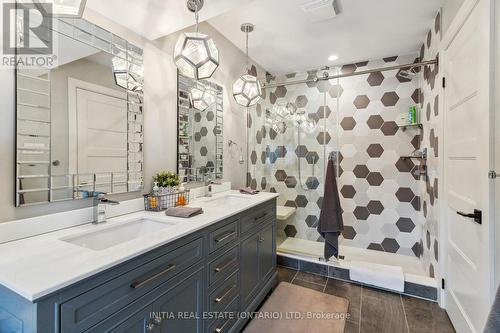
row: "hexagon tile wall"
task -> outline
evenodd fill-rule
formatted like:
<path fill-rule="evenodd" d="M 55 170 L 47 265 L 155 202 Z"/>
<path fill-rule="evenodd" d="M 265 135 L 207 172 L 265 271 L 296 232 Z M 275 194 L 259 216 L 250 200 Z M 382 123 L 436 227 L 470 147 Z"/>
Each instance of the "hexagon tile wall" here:
<path fill-rule="evenodd" d="M 420 73 L 422 90 L 421 99 L 422 121 L 424 128 L 421 146 L 429 148 L 429 156 L 427 164 L 429 175 L 428 180 L 420 182 L 420 193 L 422 193 L 422 203 L 421 218 L 422 224 L 421 239 L 417 247 L 417 253 L 421 256 L 426 270 L 429 276 L 434 277 L 439 277 L 440 273 L 438 270 L 439 245 L 438 240 L 439 222 L 438 177 L 439 163 L 438 139 L 437 135 L 441 132 L 442 117 L 439 111 L 439 103 L 441 90 L 441 74 L 439 66 L 435 65 L 426 67 Z M 420 57 L 427 60 L 435 58 L 438 54 L 439 45 L 441 40 L 441 14 L 438 12 L 434 23 L 422 45 Z"/>
<path fill-rule="evenodd" d="M 283 226 L 281 233 L 287 236 L 316 241 L 323 241 L 316 230 L 321 205 L 324 183 L 325 159 L 332 151 L 339 152 L 339 181 L 345 226 L 342 245 L 371 249 L 412 256 L 420 256 L 421 222 L 419 218 L 420 202 L 419 182 L 411 173 L 418 167 L 412 161 L 399 158 L 411 153 L 420 146 L 420 131 L 413 129 L 402 132 L 396 123 L 401 113 L 406 113 L 410 105 L 418 105 L 420 96 L 419 79 L 411 80 L 398 78 L 397 71 L 388 71 L 338 80 L 278 87 L 266 90 L 266 98 L 251 110 L 249 117 L 249 172 L 247 178 L 251 186 L 266 191 L 280 192 L 279 205 L 297 207 L 296 215 Z M 293 102 L 297 108 L 304 110 L 315 125 L 314 133 L 301 132 L 300 141 L 292 120 L 286 122 L 283 133 L 279 133 L 269 126 L 273 106 L 279 103 L 285 104 Z M 418 55 L 393 57 L 343 66 L 341 72 L 352 72 L 414 62 Z M 292 73 L 276 80 L 311 78 L 317 76 L 317 70 L 301 74 Z"/>

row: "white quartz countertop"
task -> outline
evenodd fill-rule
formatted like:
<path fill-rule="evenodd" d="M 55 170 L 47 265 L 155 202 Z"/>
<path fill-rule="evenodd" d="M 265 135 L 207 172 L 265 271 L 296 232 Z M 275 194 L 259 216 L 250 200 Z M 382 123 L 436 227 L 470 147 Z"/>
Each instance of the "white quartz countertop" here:
<path fill-rule="evenodd" d="M 140 255 L 246 210 L 277 197 L 276 193 L 262 193 L 252 196 L 240 194 L 237 190 L 217 194 L 210 198 L 201 198 L 191 202 L 190 207 L 203 207 L 205 213 L 188 219 L 168 217 L 162 212 L 149 212 L 143 211 L 109 219 L 106 223 L 100 225 L 88 224 L 16 241 L 0 245 L 0 284 L 31 301 L 36 300 Z M 61 239 L 118 225 L 142 218 L 149 218 L 162 222 L 174 223 L 174 226 L 149 234 L 145 237 L 138 238 L 98 251 L 72 244 Z M 240 196 L 247 198 L 243 202 L 231 205 L 214 206 L 205 202 L 225 195 Z"/>

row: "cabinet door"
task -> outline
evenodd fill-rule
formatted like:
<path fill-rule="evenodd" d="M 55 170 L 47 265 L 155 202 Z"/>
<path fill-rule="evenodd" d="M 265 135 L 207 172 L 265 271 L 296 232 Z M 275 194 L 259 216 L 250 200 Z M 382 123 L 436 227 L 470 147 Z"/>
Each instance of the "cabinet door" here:
<path fill-rule="evenodd" d="M 135 313 L 126 319 L 122 323 L 108 331 L 110 333 L 152 333 L 154 329 L 153 320 L 151 319 L 152 309 L 151 305 L 144 308 L 140 311 Z M 89 330 L 92 332 L 104 332 L 98 328 Z"/>
<path fill-rule="evenodd" d="M 177 285 L 153 303 L 153 311 L 161 314 L 162 319 L 160 323 L 157 323 L 155 332 L 167 333 L 202 333 L 204 293 L 204 278 L 204 270 L 201 269 L 188 276 Z"/>
<path fill-rule="evenodd" d="M 259 278 L 260 282 L 267 280 L 272 274 L 276 268 L 276 264 L 275 225 L 271 224 L 262 231 L 259 235 Z"/>
<path fill-rule="evenodd" d="M 259 244 L 258 240 L 260 235 L 258 234 L 244 240 L 241 244 L 241 262 L 240 266 L 241 282 L 241 301 L 243 306 L 246 306 L 252 299 L 254 292 L 258 286 L 260 281 L 259 274 L 259 265 L 258 248 Z"/>

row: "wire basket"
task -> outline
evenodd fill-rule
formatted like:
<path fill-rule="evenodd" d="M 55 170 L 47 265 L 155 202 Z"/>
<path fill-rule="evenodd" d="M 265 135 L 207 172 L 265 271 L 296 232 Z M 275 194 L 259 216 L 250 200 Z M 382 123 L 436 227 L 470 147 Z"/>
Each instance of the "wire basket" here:
<path fill-rule="evenodd" d="M 164 194 L 158 195 L 148 194 L 144 195 L 145 210 L 150 211 L 161 211 L 173 207 L 188 205 L 190 193 L 189 189 L 184 191 L 180 191 Z"/>

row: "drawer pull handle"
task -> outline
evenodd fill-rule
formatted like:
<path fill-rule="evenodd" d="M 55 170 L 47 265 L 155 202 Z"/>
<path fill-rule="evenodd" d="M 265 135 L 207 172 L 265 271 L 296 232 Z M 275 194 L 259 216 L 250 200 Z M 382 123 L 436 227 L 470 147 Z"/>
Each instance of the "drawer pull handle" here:
<path fill-rule="evenodd" d="M 267 216 L 267 213 L 265 213 L 259 216 L 254 218 L 255 221 L 257 221 L 261 219 L 262 219 Z"/>
<path fill-rule="evenodd" d="M 176 268 L 176 265 L 174 264 L 170 264 L 166 269 L 142 281 L 138 281 L 131 284 L 131 288 L 136 289 L 138 289 L 149 283 L 158 278 L 170 272 Z"/>
<path fill-rule="evenodd" d="M 235 261 L 233 258 L 232 260 L 230 260 L 225 264 L 221 267 L 217 267 L 215 268 L 215 272 L 219 273 L 223 271 L 232 265 Z"/>
<path fill-rule="evenodd" d="M 146 327 L 146 332 L 148 332 L 149 333 L 154 331 L 155 325 L 153 323 L 149 322 L 147 324 L 146 322 L 145 329 Z"/>
<path fill-rule="evenodd" d="M 234 285 L 232 285 L 223 295 L 217 298 L 215 298 L 215 303 L 219 303 L 223 301 L 232 291 L 236 286 Z"/>
<path fill-rule="evenodd" d="M 236 235 L 236 231 L 234 231 L 219 239 L 217 239 L 213 240 L 217 243 L 219 243 L 225 241 L 225 240 L 230 238 Z"/>
<path fill-rule="evenodd" d="M 214 331 L 215 333 L 219 333 L 223 332 L 225 328 L 229 323 L 231 320 L 232 319 L 228 319 L 222 326 L 215 329 Z"/>

